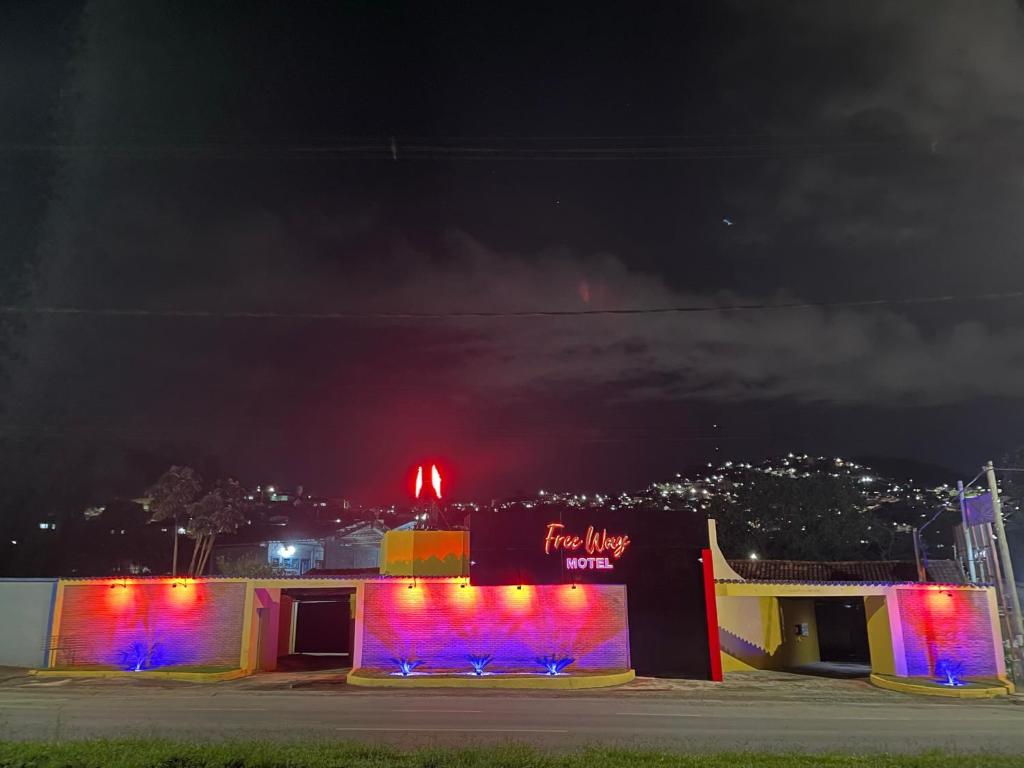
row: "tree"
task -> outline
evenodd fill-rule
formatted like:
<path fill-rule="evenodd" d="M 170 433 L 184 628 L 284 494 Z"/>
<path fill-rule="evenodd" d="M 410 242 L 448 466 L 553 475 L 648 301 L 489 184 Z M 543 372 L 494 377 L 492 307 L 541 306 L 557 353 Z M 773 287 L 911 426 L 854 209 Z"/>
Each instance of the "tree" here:
<path fill-rule="evenodd" d="M 192 557 L 188 571 L 189 575 L 201 575 L 206 569 L 217 535 L 224 533 L 233 533 L 245 520 L 248 507 L 243 489 L 238 481 L 234 479 L 218 481 L 215 487 L 198 501 L 190 505 L 188 509 L 190 518 L 187 532 L 195 541 Z"/>
<path fill-rule="evenodd" d="M 851 479 L 845 476 L 813 475 L 791 477 L 750 471 L 730 488 L 712 499 L 710 514 L 717 522 L 720 540 L 730 557 L 745 557 L 754 554 L 763 559 L 833 560 L 856 559 L 885 554 L 893 535 L 891 527 L 880 524 L 866 504 L 863 493 Z"/>
<path fill-rule="evenodd" d="M 187 518 L 190 506 L 201 492 L 202 486 L 201 478 L 188 466 L 171 466 L 147 492 L 150 499 L 150 522 L 172 521 L 174 533 L 173 542 L 172 575 L 177 576 L 179 520 Z"/>
<path fill-rule="evenodd" d="M 223 502 L 217 491 L 211 491 L 188 507 L 188 522 L 185 527 L 187 535 L 194 540 L 192 555 L 187 572 L 190 576 L 195 575 L 197 566 L 201 564 L 206 554 L 206 542 L 216 536 L 216 517 L 220 512 Z"/>

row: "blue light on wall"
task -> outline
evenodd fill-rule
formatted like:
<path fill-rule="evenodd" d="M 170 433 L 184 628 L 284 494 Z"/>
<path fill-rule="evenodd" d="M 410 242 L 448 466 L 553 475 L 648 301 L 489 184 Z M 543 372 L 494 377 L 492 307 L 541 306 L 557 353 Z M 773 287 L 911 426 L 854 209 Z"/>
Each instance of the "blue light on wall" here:
<path fill-rule="evenodd" d="M 135 641 L 120 652 L 120 666 L 127 671 L 141 671 L 166 665 L 165 655 L 162 645 L 158 643 L 151 644 L 143 641 Z"/>
<path fill-rule="evenodd" d="M 568 666 L 574 662 L 574 659 L 570 657 L 560 657 L 553 655 L 546 655 L 536 659 L 536 662 L 547 670 L 547 674 L 552 676 L 560 674 Z"/>
<path fill-rule="evenodd" d="M 399 673 L 403 676 L 408 676 L 415 669 L 423 664 L 423 660 L 413 660 L 405 658 L 395 658 L 391 661 L 399 667 Z"/>
<path fill-rule="evenodd" d="M 960 687 L 966 685 L 962 678 L 963 670 L 963 663 L 949 659 L 938 659 L 935 664 L 935 670 L 939 683 L 946 686 L 955 687 Z"/>
<path fill-rule="evenodd" d="M 473 674 L 477 676 L 482 676 L 487 665 L 490 664 L 493 659 L 492 655 L 486 654 L 488 655 L 470 655 L 467 657 L 473 670 Z"/>

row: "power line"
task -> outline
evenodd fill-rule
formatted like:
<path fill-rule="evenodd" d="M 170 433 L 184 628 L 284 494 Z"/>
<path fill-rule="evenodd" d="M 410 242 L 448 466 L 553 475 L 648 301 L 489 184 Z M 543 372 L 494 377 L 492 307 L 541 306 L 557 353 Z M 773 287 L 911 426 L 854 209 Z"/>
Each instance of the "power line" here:
<path fill-rule="evenodd" d="M 722 305 L 687 305 L 659 307 L 553 310 L 413 312 L 407 311 L 236 311 L 174 308 L 133 308 L 12 305 L 0 306 L 0 314 L 27 316 L 72 316 L 241 319 L 350 320 L 364 319 L 400 320 L 492 319 L 517 318 L 624 316 L 723 313 L 817 309 L 861 308 L 1018 300 L 1024 298 L 1024 291 L 994 293 L 891 298 L 845 301 L 803 301 Z"/>
<path fill-rule="evenodd" d="M 762 159 L 843 153 L 904 151 L 924 143 L 920 137 L 908 136 L 869 140 L 834 137 L 706 134 L 687 136 L 448 137 L 348 137 L 321 142 L 272 143 L 214 142 L 172 142 L 143 144 L 83 142 L 0 142 L 0 155 L 32 154 L 83 155 L 128 159 L 155 157 L 251 158 L 260 156 L 312 160 L 469 160 L 473 159 L 564 160 L 669 160 Z"/>
<path fill-rule="evenodd" d="M 701 443 L 733 443 L 759 439 L 760 435 L 693 435 L 641 429 L 628 433 L 612 427 L 600 430 L 613 433 L 602 435 L 583 435 L 565 434 L 555 431 L 531 429 L 507 430 L 487 430 L 484 441 L 504 443 L 533 440 L 549 442 L 580 444 L 652 442 Z M 42 438 L 106 435 L 110 436 L 143 438 L 161 436 L 172 439 L 178 434 L 175 429 L 160 428 L 120 427 L 97 423 L 79 423 L 59 426 L 23 426 L 15 424 L 0 424 L 0 440 L 23 441 Z M 247 432 L 263 435 L 284 434 L 290 430 L 289 425 L 261 423 L 247 428 Z M 446 437 L 475 437 L 475 433 L 469 430 L 447 430 Z M 197 417 L 190 420 L 209 425 L 209 420 Z"/>

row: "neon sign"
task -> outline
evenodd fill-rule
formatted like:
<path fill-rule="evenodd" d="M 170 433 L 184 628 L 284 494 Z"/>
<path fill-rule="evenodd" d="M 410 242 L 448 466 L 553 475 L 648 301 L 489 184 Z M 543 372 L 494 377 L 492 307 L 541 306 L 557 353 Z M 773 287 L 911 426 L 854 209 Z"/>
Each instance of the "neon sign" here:
<path fill-rule="evenodd" d="M 430 487 L 433 492 L 433 498 L 439 501 L 442 497 L 442 478 L 439 470 L 436 464 L 432 464 L 430 468 Z M 424 469 L 422 464 L 417 467 L 414 483 L 414 495 L 416 499 L 420 499 L 424 484 Z"/>
<path fill-rule="evenodd" d="M 436 499 L 441 500 L 441 476 L 436 465 L 431 465 L 431 483 Z"/>
<path fill-rule="evenodd" d="M 589 526 L 582 537 L 564 532 L 565 526 L 561 523 L 548 523 L 544 540 L 544 554 L 561 551 L 566 553 L 577 552 L 582 549 L 586 556 L 567 555 L 565 559 L 565 568 L 572 570 L 614 570 L 613 560 L 618 560 L 628 548 L 630 541 L 628 535 L 609 535 L 606 529 L 601 529 L 598 533 L 593 526 Z"/>

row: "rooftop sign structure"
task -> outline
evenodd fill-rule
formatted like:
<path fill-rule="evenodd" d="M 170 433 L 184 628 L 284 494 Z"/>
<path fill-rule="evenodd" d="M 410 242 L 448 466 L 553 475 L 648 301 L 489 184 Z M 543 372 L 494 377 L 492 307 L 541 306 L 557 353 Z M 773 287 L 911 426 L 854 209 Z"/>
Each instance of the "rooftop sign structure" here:
<path fill-rule="evenodd" d="M 414 484 L 414 495 L 417 500 L 424 496 L 433 500 L 438 501 L 442 499 L 442 478 L 439 470 L 436 464 L 430 464 L 430 484 L 424 495 L 424 465 L 417 466 Z"/>

